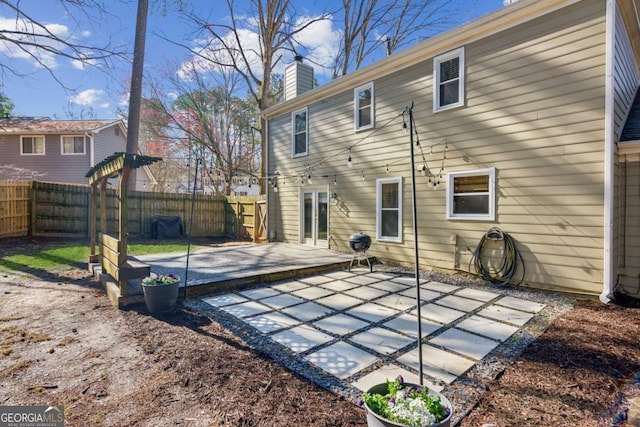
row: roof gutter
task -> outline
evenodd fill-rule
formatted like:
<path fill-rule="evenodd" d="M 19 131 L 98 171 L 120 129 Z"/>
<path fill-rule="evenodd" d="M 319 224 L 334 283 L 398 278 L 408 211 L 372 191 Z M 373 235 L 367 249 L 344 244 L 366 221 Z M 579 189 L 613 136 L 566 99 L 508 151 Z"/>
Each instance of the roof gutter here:
<path fill-rule="evenodd" d="M 615 149 L 614 126 L 614 101 L 613 72 L 614 62 L 616 5 L 615 0 L 607 0 L 606 17 L 606 64 L 605 85 L 604 162 L 604 218 L 603 289 L 599 299 L 604 303 L 608 303 L 613 299 L 614 287 L 614 275 L 612 249 L 613 245 L 614 192 L 614 163 Z"/>

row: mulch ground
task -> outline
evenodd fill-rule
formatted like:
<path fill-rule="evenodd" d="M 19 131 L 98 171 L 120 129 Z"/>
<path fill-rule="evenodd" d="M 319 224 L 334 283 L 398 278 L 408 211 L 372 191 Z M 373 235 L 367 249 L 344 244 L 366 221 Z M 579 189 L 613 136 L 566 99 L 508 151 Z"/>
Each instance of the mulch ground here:
<path fill-rule="evenodd" d="M 480 426 L 491 423 L 501 426 L 572 426 L 625 425 L 625 422 L 615 422 L 616 416 L 623 413 L 627 403 L 620 397 L 619 392 L 626 383 L 631 382 L 640 371 L 640 308 L 612 304 L 604 305 L 596 301 L 578 301 L 573 309 L 555 320 L 542 336 L 526 348 L 519 358 L 496 379 L 486 383 L 487 391 L 473 410 L 461 423 L 462 427 Z"/>

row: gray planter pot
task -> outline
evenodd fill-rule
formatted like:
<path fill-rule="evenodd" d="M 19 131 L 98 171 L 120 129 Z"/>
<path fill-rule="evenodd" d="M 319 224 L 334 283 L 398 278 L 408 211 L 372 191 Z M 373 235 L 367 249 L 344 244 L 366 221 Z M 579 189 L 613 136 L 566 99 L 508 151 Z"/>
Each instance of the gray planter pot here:
<path fill-rule="evenodd" d="M 367 413 L 367 423 L 368 427 L 406 427 L 406 425 L 394 422 L 382 417 L 371 410 L 366 404 L 364 406 Z M 429 394 L 435 396 L 439 396 L 442 404 L 449 408 L 449 416 L 440 422 L 426 425 L 420 427 L 450 427 L 450 423 L 453 413 L 453 409 L 449 400 L 441 394 L 432 390 L 429 390 Z M 366 393 L 373 394 L 377 394 L 386 395 L 388 392 L 387 383 L 381 383 L 370 388 Z M 406 383 L 406 385 L 421 388 L 421 386 L 416 384 Z"/>
<path fill-rule="evenodd" d="M 165 313 L 171 311 L 175 306 L 177 301 L 179 286 L 179 281 L 173 284 L 153 285 L 148 285 L 142 284 L 143 292 L 147 308 L 152 313 Z"/>

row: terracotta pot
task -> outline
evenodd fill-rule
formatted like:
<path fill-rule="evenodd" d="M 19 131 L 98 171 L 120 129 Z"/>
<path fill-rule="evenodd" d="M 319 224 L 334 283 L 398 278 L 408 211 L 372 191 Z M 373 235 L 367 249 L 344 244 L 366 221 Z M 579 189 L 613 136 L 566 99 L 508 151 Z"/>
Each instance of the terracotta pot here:
<path fill-rule="evenodd" d="M 367 423 L 368 427 L 406 427 L 406 425 L 397 423 L 389 420 L 373 412 L 366 404 L 364 406 L 367 412 Z M 443 420 L 439 422 L 422 426 L 420 427 L 450 427 L 450 423 L 453 413 L 453 409 L 449 400 L 441 394 L 430 389 L 428 393 L 433 396 L 439 396 L 442 404 L 449 409 L 449 415 Z M 373 394 L 377 394 L 386 395 L 388 392 L 387 383 L 381 383 L 370 388 L 366 393 Z M 418 384 L 405 383 L 406 386 L 420 388 L 424 388 Z"/>
<path fill-rule="evenodd" d="M 143 292 L 147 309 L 152 313 L 165 313 L 171 311 L 175 307 L 177 300 L 180 281 L 172 284 L 152 285 L 148 285 L 142 284 Z"/>

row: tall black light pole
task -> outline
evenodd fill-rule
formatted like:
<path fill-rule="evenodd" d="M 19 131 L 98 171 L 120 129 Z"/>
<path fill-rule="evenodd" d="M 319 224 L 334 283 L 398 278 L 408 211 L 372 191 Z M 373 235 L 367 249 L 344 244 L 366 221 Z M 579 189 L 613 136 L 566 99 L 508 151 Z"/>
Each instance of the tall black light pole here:
<path fill-rule="evenodd" d="M 412 191 L 412 203 L 413 221 L 414 243 L 415 271 L 418 323 L 417 321 L 418 342 L 419 376 L 420 385 L 423 386 L 423 354 L 422 347 L 421 306 L 420 288 L 419 265 L 418 235 L 417 216 L 416 184 L 414 152 L 414 136 L 413 103 L 406 110 L 408 113 L 409 122 L 411 169 Z"/>

